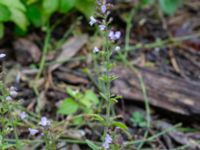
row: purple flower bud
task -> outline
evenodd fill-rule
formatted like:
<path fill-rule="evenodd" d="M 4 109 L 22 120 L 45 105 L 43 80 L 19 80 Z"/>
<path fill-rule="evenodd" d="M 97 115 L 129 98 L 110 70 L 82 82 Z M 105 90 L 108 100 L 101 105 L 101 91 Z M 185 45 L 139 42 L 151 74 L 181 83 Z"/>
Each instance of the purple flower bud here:
<path fill-rule="evenodd" d="M 109 149 L 109 146 L 112 142 L 112 137 L 108 134 L 106 134 L 105 140 L 103 144 L 102 143 L 102 147 L 106 148 L 104 149 Z"/>
<path fill-rule="evenodd" d="M 99 25 L 100 30 L 103 30 L 101 31 L 105 30 L 106 26 L 104 25 Z"/>
<path fill-rule="evenodd" d="M 6 55 L 7 54 L 1 53 L 0 56 L 0 58 L 4 58 Z"/>
<path fill-rule="evenodd" d="M 103 14 L 106 13 L 107 9 L 105 4 L 101 6 L 101 11 Z"/>
<path fill-rule="evenodd" d="M 30 135 L 34 135 L 33 136 L 39 132 L 38 130 L 30 128 L 28 128 Z"/>
<path fill-rule="evenodd" d="M 46 117 L 42 117 L 40 123 L 39 121 L 39 125 L 44 126 L 42 127 L 50 126 L 51 123 L 50 122 Z"/>
<path fill-rule="evenodd" d="M 13 86 L 11 86 L 10 89 L 10 91 L 15 91 L 17 89 Z"/>
<path fill-rule="evenodd" d="M 21 112 L 19 115 L 19 116 L 23 121 L 27 116 L 27 114 L 25 112 Z"/>
<path fill-rule="evenodd" d="M 99 48 L 95 47 L 94 46 L 93 53 L 98 53 L 99 52 Z"/>
<path fill-rule="evenodd" d="M 96 23 L 97 23 L 97 21 L 92 15 L 90 18 L 90 22 L 89 23 L 91 26 Z"/>

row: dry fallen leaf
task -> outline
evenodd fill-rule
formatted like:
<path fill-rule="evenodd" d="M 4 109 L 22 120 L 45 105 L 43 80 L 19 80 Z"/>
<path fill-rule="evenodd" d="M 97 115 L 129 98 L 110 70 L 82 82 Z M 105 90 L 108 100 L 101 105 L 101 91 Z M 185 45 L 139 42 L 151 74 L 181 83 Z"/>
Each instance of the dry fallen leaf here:
<path fill-rule="evenodd" d="M 55 60 L 56 62 L 60 62 L 55 64 L 51 66 L 50 67 L 50 72 L 54 71 L 57 68 L 65 62 L 77 54 L 83 45 L 86 44 L 87 40 L 88 40 L 88 36 L 86 35 L 82 35 L 80 36 L 74 37 L 69 40 L 62 46 L 62 50 L 61 52 Z"/>
<path fill-rule="evenodd" d="M 33 42 L 29 40 L 24 38 L 22 38 L 18 39 L 18 40 L 14 42 L 14 48 L 17 61 L 23 64 L 27 65 L 34 62 L 35 63 L 39 62 L 41 54 L 41 52 L 37 45 Z"/>

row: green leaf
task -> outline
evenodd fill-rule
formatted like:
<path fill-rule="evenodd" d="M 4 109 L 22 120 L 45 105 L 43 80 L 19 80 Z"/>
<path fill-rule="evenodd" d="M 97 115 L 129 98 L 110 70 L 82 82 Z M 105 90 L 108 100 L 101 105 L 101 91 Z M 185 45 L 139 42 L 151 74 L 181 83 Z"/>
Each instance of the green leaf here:
<path fill-rule="evenodd" d="M 71 98 L 68 98 L 64 100 L 61 104 L 58 110 L 58 113 L 66 115 L 70 115 L 76 113 L 79 107 L 78 103 L 76 102 Z"/>
<path fill-rule="evenodd" d="M 76 0 L 60 0 L 59 8 L 59 12 L 64 13 L 68 12 L 70 10 L 75 6 L 76 2 Z"/>
<path fill-rule="evenodd" d="M 0 23 L 0 37 L 1 39 L 4 35 L 4 27 L 3 23 Z"/>
<path fill-rule="evenodd" d="M 93 141 L 87 140 L 86 141 L 87 145 L 93 150 L 100 150 L 100 147 L 96 145 Z"/>
<path fill-rule="evenodd" d="M 16 26 L 15 25 L 14 31 L 17 36 L 25 36 L 27 33 L 27 29 L 26 31 L 21 29 L 20 27 Z"/>
<path fill-rule="evenodd" d="M 36 3 L 38 0 L 26 0 L 26 4 L 29 5 Z"/>
<path fill-rule="evenodd" d="M 172 15 L 174 12 L 175 14 L 175 12 L 180 4 L 182 2 L 179 0 L 159 0 L 160 6 L 163 11 L 168 15 Z"/>
<path fill-rule="evenodd" d="M 97 114 L 89 114 L 89 116 L 91 116 L 93 120 L 99 121 L 104 124 L 105 122 L 104 118 Z"/>
<path fill-rule="evenodd" d="M 141 1 L 142 5 L 149 5 L 154 1 L 152 0 L 143 0 Z"/>
<path fill-rule="evenodd" d="M 100 92 L 101 97 L 105 100 L 107 100 L 107 97 L 105 93 Z"/>
<path fill-rule="evenodd" d="M 43 5 L 43 10 L 45 13 L 46 14 L 50 15 L 57 10 L 59 4 L 59 0 L 43 0 L 42 7 Z"/>
<path fill-rule="evenodd" d="M 26 9 L 22 2 L 19 0 L 0 0 L 0 3 L 5 5 L 11 9 L 14 8 L 18 9 L 22 11 L 25 11 Z"/>
<path fill-rule="evenodd" d="M 0 4 L 0 22 L 4 22 L 9 20 L 11 15 L 11 13 L 8 8 L 8 7 L 2 4 Z"/>
<path fill-rule="evenodd" d="M 66 90 L 68 94 L 72 97 L 76 99 L 81 99 L 79 98 L 83 97 L 81 93 L 79 91 L 75 90 L 71 89 L 73 88 L 68 87 L 67 90 Z"/>
<path fill-rule="evenodd" d="M 74 125 L 79 125 L 85 122 L 84 118 L 81 116 L 77 116 L 79 117 L 75 117 L 72 122 L 73 122 Z"/>
<path fill-rule="evenodd" d="M 10 149 L 8 148 L 14 148 L 15 145 L 7 143 L 6 143 L 4 144 L 3 144 L 2 148 L 1 146 L 2 150 Z"/>
<path fill-rule="evenodd" d="M 124 123 L 115 121 L 114 120 L 113 125 L 125 130 L 128 130 L 128 128 Z"/>
<path fill-rule="evenodd" d="M 22 2 L 19 0 L 1 0 L 0 3 L 1 4 L 3 4 L 7 6 L 11 13 L 10 19 L 16 24 L 23 30 L 26 30 L 28 25 L 29 25 L 29 23 L 26 17 L 25 13 L 26 9 Z"/>
<path fill-rule="evenodd" d="M 91 108 L 92 105 L 97 105 L 99 102 L 99 100 L 96 95 L 92 90 L 86 90 L 86 91 L 83 98 L 80 99 L 80 102 L 86 106 L 86 107 Z"/>
<path fill-rule="evenodd" d="M 27 7 L 27 16 L 31 23 L 36 27 L 40 27 L 42 24 L 42 16 L 41 11 L 38 5 L 31 5 Z"/>
<path fill-rule="evenodd" d="M 89 18 L 90 16 L 94 14 L 96 4 L 96 0 L 77 0 L 76 3 L 76 8 L 81 12 L 87 17 Z"/>
<path fill-rule="evenodd" d="M 136 125 L 140 127 L 146 127 L 147 125 L 147 123 L 145 119 L 144 115 L 143 115 L 139 112 L 134 112 L 132 115 L 131 121 Z"/>
<path fill-rule="evenodd" d="M 14 8 L 12 8 L 11 10 L 10 8 L 11 14 L 12 12 L 11 19 L 12 21 L 19 26 L 22 30 L 26 31 L 27 29 L 27 25 L 28 27 L 29 23 L 26 17 L 25 13 L 18 9 Z"/>

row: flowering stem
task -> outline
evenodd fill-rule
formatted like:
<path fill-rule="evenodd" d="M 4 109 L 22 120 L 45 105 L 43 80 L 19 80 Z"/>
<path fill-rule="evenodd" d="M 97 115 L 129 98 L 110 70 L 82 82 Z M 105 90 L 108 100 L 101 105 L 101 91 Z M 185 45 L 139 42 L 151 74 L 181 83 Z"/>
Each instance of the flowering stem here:
<path fill-rule="evenodd" d="M 104 40 L 105 42 L 104 47 L 105 47 L 104 49 L 106 53 L 104 60 L 105 62 L 105 66 L 104 66 L 106 69 L 106 73 L 105 71 L 106 77 L 107 79 L 105 85 L 106 83 L 106 99 L 107 97 L 106 104 L 107 102 L 106 109 L 106 122 L 107 124 L 105 129 L 105 133 L 107 133 L 110 125 L 110 119 L 111 103 L 110 99 L 111 95 L 110 90 L 111 82 L 109 74 L 109 64 L 111 63 L 110 60 L 110 53 L 109 44 L 108 33 L 107 28 L 104 34 Z M 107 24 L 106 26 L 108 26 Z"/>

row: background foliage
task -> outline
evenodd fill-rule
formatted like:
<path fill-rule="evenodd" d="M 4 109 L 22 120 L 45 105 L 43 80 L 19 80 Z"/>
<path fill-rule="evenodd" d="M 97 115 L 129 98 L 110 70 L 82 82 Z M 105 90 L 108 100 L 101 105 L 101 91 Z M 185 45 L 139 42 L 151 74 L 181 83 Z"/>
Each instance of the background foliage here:
<path fill-rule="evenodd" d="M 55 12 L 63 14 L 69 13 L 72 9 L 76 9 L 82 13 L 87 17 L 88 17 L 94 13 L 96 0 L 1 0 L 0 3 L 0 37 L 3 37 L 4 33 L 4 30 L 5 22 L 12 22 L 16 24 L 15 29 L 25 32 L 28 30 L 28 25 L 32 25 L 35 27 L 42 27 L 46 25 L 51 17 Z M 174 13 L 181 2 L 180 0 L 159 0 L 159 3 L 160 7 L 166 14 L 171 15 Z M 155 4 L 156 0 L 142 0 L 142 4 L 145 5 Z"/>
<path fill-rule="evenodd" d="M 96 0 L 83 0 L 85 1 L 79 0 L 1 0 L 0 3 L 0 36 L 2 37 L 4 34 L 4 23 L 10 21 L 8 22 L 12 22 L 16 24 L 16 27 L 25 32 L 27 31 L 29 25 L 32 25 L 36 27 L 41 27 L 45 26 L 48 22 L 51 16 L 56 12 L 64 14 L 68 13 L 70 10 L 75 9 L 81 12 L 87 17 L 89 17 L 93 12 L 95 8 L 95 4 Z"/>

